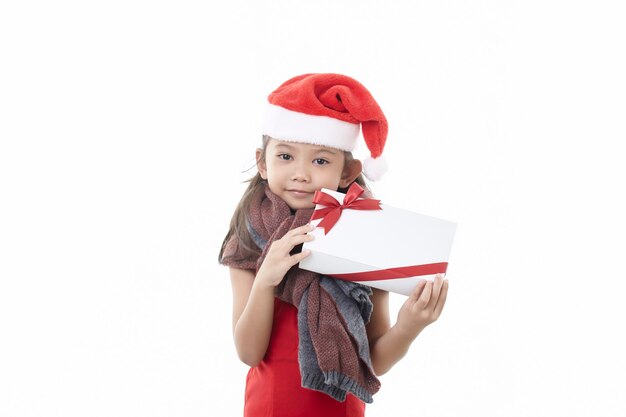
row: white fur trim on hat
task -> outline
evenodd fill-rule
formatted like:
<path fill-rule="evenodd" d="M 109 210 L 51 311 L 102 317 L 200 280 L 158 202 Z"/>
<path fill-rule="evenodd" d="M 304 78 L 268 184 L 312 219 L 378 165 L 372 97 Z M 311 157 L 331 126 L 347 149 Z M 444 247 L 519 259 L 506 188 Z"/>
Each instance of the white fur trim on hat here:
<path fill-rule="evenodd" d="M 349 123 L 331 117 L 311 115 L 293 111 L 268 103 L 264 122 L 263 133 L 279 140 L 315 144 L 352 152 L 354 150 L 360 129 L 360 124 Z"/>
<path fill-rule="evenodd" d="M 386 158 L 382 155 L 377 158 L 366 157 L 363 161 L 363 173 L 367 178 L 369 180 L 374 182 L 380 180 L 384 174 L 388 169 Z"/>

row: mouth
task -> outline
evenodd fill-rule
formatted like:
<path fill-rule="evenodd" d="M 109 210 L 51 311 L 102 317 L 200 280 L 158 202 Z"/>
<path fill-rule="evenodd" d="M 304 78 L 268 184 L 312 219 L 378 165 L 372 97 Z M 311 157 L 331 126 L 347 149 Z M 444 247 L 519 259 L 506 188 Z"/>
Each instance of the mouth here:
<path fill-rule="evenodd" d="M 299 198 L 305 198 L 313 194 L 313 192 L 309 192 L 304 190 L 292 189 L 287 189 L 286 191 L 293 196 Z"/>

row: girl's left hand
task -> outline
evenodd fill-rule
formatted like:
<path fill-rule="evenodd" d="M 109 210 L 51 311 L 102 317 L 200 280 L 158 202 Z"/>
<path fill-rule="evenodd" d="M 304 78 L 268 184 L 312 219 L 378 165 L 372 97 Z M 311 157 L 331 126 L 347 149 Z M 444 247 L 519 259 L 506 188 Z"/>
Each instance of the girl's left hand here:
<path fill-rule="evenodd" d="M 438 319 L 442 311 L 446 301 L 448 289 L 448 280 L 444 280 L 442 274 L 437 274 L 433 283 L 425 280 L 420 281 L 415 289 L 403 305 L 399 311 L 396 326 L 402 333 L 413 339 L 427 326 Z"/>

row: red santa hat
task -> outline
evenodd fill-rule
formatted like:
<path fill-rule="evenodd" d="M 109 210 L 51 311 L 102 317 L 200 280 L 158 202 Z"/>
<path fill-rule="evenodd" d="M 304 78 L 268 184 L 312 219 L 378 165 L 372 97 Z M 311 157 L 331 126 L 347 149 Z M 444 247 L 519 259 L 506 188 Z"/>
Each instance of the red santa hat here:
<path fill-rule="evenodd" d="M 382 154 L 388 131 L 387 121 L 381 109 L 367 89 L 359 82 L 345 75 L 337 74 L 316 73 L 300 75 L 288 80 L 268 96 L 268 107 L 264 123 L 263 134 L 279 140 L 322 145 L 350 152 L 354 150 L 360 129 L 371 156 L 363 160 L 363 172 L 370 181 L 378 181 L 388 168 Z"/>

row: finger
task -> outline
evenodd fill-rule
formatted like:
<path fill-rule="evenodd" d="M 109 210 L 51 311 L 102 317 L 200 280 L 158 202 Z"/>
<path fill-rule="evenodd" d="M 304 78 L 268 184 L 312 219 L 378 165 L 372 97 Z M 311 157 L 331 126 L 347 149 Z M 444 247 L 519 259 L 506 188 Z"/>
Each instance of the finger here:
<path fill-rule="evenodd" d="M 409 297 L 411 300 L 416 301 L 419 299 L 420 295 L 421 294 L 426 283 L 426 280 L 422 279 L 418 282 L 418 283 L 414 290 L 411 293 Z"/>
<path fill-rule="evenodd" d="M 443 309 L 446 302 L 448 290 L 449 285 L 448 280 L 444 280 L 439 298 L 435 307 L 434 313 L 437 318 L 439 317 Z"/>
<path fill-rule="evenodd" d="M 429 281 L 427 281 L 423 290 L 418 300 L 418 302 L 424 306 L 426 306 L 431 297 L 432 291 L 433 283 Z"/>
<path fill-rule="evenodd" d="M 427 308 L 434 310 L 435 307 L 440 294 L 443 283 L 443 276 L 440 274 L 436 274 L 433 284 L 433 289 L 432 294 L 428 303 Z"/>
<path fill-rule="evenodd" d="M 310 255 L 311 251 L 309 250 L 303 250 L 303 251 L 290 257 L 291 263 L 292 261 L 292 266 L 298 263 Z"/>
<path fill-rule="evenodd" d="M 289 231 L 284 235 L 286 236 L 292 236 L 305 234 L 310 232 L 316 228 L 310 223 L 308 223 L 304 225 L 293 229 Z"/>
<path fill-rule="evenodd" d="M 288 238 L 286 243 L 289 247 L 289 251 L 295 247 L 296 246 L 303 243 L 313 241 L 315 236 L 306 234 L 301 234 L 299 235 L 293 236 Z"/>

